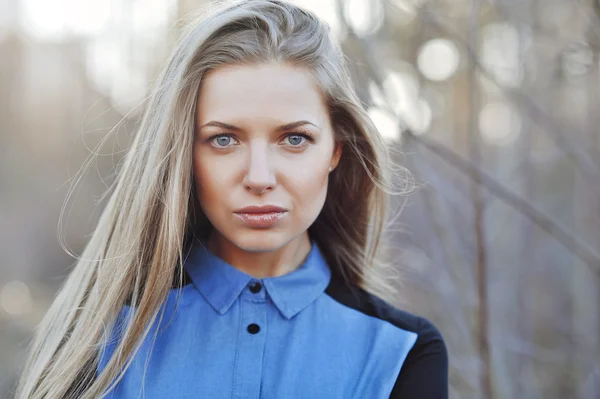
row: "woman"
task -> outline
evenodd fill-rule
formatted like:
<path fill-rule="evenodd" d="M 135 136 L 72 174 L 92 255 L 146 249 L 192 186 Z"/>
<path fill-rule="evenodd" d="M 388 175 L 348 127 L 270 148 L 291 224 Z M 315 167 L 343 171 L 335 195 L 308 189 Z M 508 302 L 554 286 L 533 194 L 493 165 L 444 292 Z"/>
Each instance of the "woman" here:
<path fill-rule="evenodd" d="M 139 129 L 96 229 L 83 254 L 40 325 L 17 392 L 17 398 L 113 397 L 182 398 L 447 398 L 447 353 L 440 332 L 427 320 L 395 308 L 381 299 L 389 287 L 371 271 L 377 263 L 385 217 L 388 174 L 385 146 L 354 93 L 343 58 L 326 25 L 309 12 L 281 0 L 251 0 L 228 6 L 189 26 L 175 50 L 154 91 Z"/>

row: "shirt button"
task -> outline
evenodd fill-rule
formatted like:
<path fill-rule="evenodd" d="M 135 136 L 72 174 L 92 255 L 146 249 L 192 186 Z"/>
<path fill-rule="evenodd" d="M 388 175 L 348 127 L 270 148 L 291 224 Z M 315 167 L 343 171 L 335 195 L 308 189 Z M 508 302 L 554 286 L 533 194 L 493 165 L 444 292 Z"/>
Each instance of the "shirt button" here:
<path fill-rule="evenodd" d="M 255 282 L 250 283 L 249 288 L 252 293 L 257 293 L 261 291 L 262 286 L 260 282 L 255 281 Z"/>
<path fill-rule="evenodd" d="M 259 332 L 260 331 L 260 327 L 257 324 L 253 323 L 249 325 L 248 325 L 247 329 L 250 334 L 255 334 Z"/>

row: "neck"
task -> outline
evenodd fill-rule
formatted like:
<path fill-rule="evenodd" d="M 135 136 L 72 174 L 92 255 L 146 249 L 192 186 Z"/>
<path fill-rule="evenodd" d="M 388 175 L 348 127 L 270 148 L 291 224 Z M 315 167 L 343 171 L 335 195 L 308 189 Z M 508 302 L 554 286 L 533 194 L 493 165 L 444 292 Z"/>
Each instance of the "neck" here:
<path fill-rule="evenodd" d="M 208 242 L 209 249 L 216 255 L 238 269 L 257 278 L 262 278 L 280 276 L 291 272 L 298 268 L 304 261 L 311 249 L 311 245 L 308 231 L 282 246 L 271 251 L 253 252 L 242 249 L 221 235 L 217 231 L 210 235 Z"/>

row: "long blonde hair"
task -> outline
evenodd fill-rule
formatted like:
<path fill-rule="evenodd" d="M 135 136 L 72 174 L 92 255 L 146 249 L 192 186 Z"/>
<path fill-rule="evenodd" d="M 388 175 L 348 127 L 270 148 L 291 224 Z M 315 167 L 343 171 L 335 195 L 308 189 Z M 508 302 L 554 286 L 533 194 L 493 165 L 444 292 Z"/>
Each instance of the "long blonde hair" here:
<path fill-rule="evenodd" d="M 379 263 L 382 234 L 385 226 L 391 166 L 385 144 L 354 92 L 346 62 L 327 25 L 310 12 L 282 0 L 250 0 L 224 5 L 188 25 L 160 76 L 148 102 L 139 128 L 96 227 L 84 251 L 37 329 L 16 394 L 16 398 L 98 398 L 117 383 L 156 319 L 174 281 L 182 282 L 184 253 L 189 238 L 205 228 L 194 193 L 192 165 L 192 147 L 197 95 L 202 78 L 209 70 L 230 64 L 270 62 L 285 62 L 304 67 L 314 75 L 327 101 L 336 138 L 343 146 L 341 162 L 331 176 L 324 208 L 309 232 L 320 245 L 333 273 L 351 283 L 389 299 L 391 287 L 373 271 Z M 121 337 L 117 348 L 104 370 L 90 386 L 81 382 L 94 373 L 99 348 L 108 338 L 108 331 L 125 303 L 136 308 Z"/>

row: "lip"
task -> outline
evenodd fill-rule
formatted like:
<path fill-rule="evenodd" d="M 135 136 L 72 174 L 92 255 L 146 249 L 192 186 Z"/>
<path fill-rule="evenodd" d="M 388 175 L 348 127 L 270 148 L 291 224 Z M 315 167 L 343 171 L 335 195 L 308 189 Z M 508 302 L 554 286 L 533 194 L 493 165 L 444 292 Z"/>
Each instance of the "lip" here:
<path fill-rule="evenodd" d="M 264 229 L 275 226 L 287 212 L 286 209 L 272 205 L 266 205 L 262 206 L 250 206 L 239 209 L 234 212 L 235 216 L 242 220 L 248 227 Z"/>
<path fill-rule="evenodd" d="M 234 213 L 239 214 L 259 214 L 272 213 L 284 212 L 288 211 L 284 208 L 273 205 L 262 205 L 260 206 L 248 206 L 234 211 Z"/>

